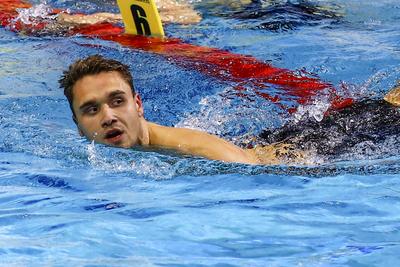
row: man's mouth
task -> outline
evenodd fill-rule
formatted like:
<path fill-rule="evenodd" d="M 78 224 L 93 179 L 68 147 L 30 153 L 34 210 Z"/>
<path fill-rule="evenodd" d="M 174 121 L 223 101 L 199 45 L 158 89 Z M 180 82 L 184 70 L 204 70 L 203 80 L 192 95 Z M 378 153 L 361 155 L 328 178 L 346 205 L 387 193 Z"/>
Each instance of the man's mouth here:
<path fill-rule="evenodd" d="M 104 137 L 107 142 L 115 144 L 120 142 L 123 134 L 123 131 L 118 129 L 114 129 L 109 131 L 105 134 L 105 137 Z"/>

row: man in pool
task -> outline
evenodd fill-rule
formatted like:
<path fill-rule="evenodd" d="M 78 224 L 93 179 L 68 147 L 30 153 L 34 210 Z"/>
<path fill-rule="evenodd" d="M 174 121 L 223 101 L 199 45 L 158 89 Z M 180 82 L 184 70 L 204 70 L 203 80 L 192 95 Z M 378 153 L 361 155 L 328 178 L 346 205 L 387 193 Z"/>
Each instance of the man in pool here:
<path fill-rule="evenodd" d="M 54 10 L 46 4 L 41 4 L 28 8 L 33 9 L 28 12 L 23 8 L 19 11 L 20 15 L 13 21 L 11 29 L 16 26 L 20 32 L 32 35 L 64 35 L 76 27 L 83 25 L 89 25 L 106 22 L 111 23 L 122 23 L 122 16 L 118 14 L 104 12 L 89 14 L 70 14 L 65 11 L 61 12 Z M 183 1 L 169 0 L 157 1 L 156 2 L 162 22 L 167 23 L 192 24 L 199 22 L 201 20 L 201 16 L 194 10 L 192 5 Z M 14 0 L 10 2 L 16 1 L 16 4 L 23 5 L 24 1 L 21 2 L 17 0 Z M 0 18 L 0 20 L 4 20 L 7 24 L 7 16 L 4 18 Z"/>
<path fill-rule="evenodd" d="M 215 136 L 196 130 L 163 126 L 147 121 L 144 117 L 143 105 L 140 97 L 134 89 L 133 80 L 128 67 L 120 62 L 95 55 L 73 63 L 59 81 L 69 102 L 74 121 L 81 135 L 96 142 L 117 147 L 128 148 L 139 146 L 146 148 L 172 149 L 183 154 L 198 156 L 220 161 L 254 164 L 307 163 L 309 153 L 314 152 L 323 156 L 333 156 L 342 153 L 356 144 L 365 141 L 378 142 L 390 136 L 398 136 L 400 132 L 400 86 L 396 87 L 387 94 L 383 100 L 367 100 L 361 101 L 341 110 L 332 110 L 321 122 L 305 119 L 297 123 L 285 125 L 278 129 L 266 130 L 261 133 L 258 139 L 258 144 L 251 149 L 243 149 Z"/>
<path fill-rule="evenodd" d="M 96 55 L 74 62 L 64 74 L 59 81 L 69 102 L 73 117 L 80 134 L 90 140 L 107 145 L 125 148 L 131 148 L 137 146 L 152 149 L 157 148 L 174 150 L 180 153 L 208 158 L 214 160 L 252 164 L 271 164 L 280 162 L 279 155 L 275 152 L 279 150 L 283 153 L 289 149 L 284 145 L 278 145 L 248 149 L 242 149 L 218 137 L 196 130 L 162 126 L 145 120 L 141 98 L 135 90 L 132 77 L 128 67 L 120 62 Z"/>

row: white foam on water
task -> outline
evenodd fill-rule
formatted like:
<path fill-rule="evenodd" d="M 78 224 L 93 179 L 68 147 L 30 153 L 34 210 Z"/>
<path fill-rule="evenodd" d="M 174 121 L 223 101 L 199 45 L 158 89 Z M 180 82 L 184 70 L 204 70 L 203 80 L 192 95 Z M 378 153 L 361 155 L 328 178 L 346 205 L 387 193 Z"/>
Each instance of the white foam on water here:
<path fill-rule="evenodd" d="M 300 120 L 306 116 L 310 118 L 314 118 L 318 122 L 322 121 L 323 118 L 325 113 L 328 109 L 330 106 L 328 99 L 322 98 L 314 101 L 312 104 L 303 106 L 299 106 L 297 111 L 294 115 L 294 118 L 295 122 L 299 122 Z"/>
<path fill-rule="evenodd" d="M 18 15 L 15 20 L 16 21 L 20 21 L 25 24 L 28 25 L 34 25 L 41 21 L 42 20 L 49 20 L 54 19 L 59 15 L 49 15 L 52 13 L 53 9 L 48 5 L 47 5 L 46 1 L 43 1 L 43 2 L 37 5 L 35 5 L 30 8 L 21 8 L 17 9 Z"/>
<path fill-rule="evenodd" d="M 140 176 L 150 177 L 154 179 L 169 179 L 173 177 L 176 172 L 173 165 L 166 161 L 158 155 L 154 155 L 151 153 L 146 152 L 128 151 L 127 154 L 118 157 L 117 152 L 115 155 L 110 147 L 105 147 L 105 150 L 100 149 L 96 151 L 96 143 L 93 141 L 87 145 L 87 158 L 91 166 L 95 169 L 103 171 L 115 173 L 126 172 L 133 172 Z"/>
<path fill-rule="evenodd" d="M 175 127 L 189 128 L 203 131 L 220 136 L 234 143 L 238 144 L 248 136 L 255 136 L 263 129 L 271 126 L 272 122 L 281 119 L 279 114 L 275 112 L 271 112 L 271 103 L 260 98 L 255 98 L 250 101 L 248 99 L 235 96 L 231 96 L 233 88 L 228 86 L 221 92 L 215 95 L 210 95 L 202 98 L 198 103 L 198 109 L 189 113 L 185 113 Z"/>
<path fill-rule="evenodd" d="M 202 98 L 199 102 L 200 109 L 198 113 L 188 115 L 174 126 L 179 127 L 188 128 L 200 130 L 215 134 L 221 134 L 221 128 L 223 124 L 231 120 L 231 115 L 223 113 L 223 107 L 229 106 L 231 100 L 218 97 L 213 95 Z"/>

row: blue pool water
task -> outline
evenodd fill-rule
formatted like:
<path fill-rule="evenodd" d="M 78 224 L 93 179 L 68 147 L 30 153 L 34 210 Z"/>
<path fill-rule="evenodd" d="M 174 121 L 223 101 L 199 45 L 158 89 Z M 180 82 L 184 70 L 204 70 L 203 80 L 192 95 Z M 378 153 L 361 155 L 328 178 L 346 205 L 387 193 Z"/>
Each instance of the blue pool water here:
<path fill-rule="evenodd" d="M 362 146 L 336 161 L 304 166 L 251 166 L 223 163 L 194 158 L 112 148 L 90 143 L 79 136 L 71 119 L 70 111 L 57 82 L 62 71 L 77 58 L 97 53 L 123 61 L 131 66 L 138 90 L 144 99 L 146 118 L 167 125 L 178 125 L 206 130 L 236 142 L 247 133 L 256 134 L 266 127 L 277 127 L 289 118 L 274 105 L 260 98 L 253 102 L 223 97 L 234 85 L 175 65 L 163 57 L 136 50 L 130 50 L 113 43 L 76 37 L 32 37 L 18 35 L 2 28 L 0 34 L 0 264 L 4 266 L 342 266 L 397 266 L 400 261 L 400 152 L 391 140 L 372 150 Z M 290 5 L 286 3 L 283 13 L 265 4 L 272 11 L 267 15 L 252 20 L 237 17 L 247 10 L 243 7 L 220 7 L 212 1 L 193 1 L 205 19 L 197 26 L 167 25 L 167 34 L 194 44 L 215 47 L 241 54 L 248 54 L 277 66 L 294 70 L 305 70 L 346 90 L 357 99 L 365 97 L 380 98 L 400 77 L 400 2 L 396 0 L 376 1 L 339 0 L 314 2 L 339 16 L 319 18 L 290 12 Z M 110 1 L 54 1 L 47 4 L 76 11 L 117 11 Z M 101 46 L 86 46 L 90 42 Z M 264 25 L 275 25 L 272 30 Z"/>

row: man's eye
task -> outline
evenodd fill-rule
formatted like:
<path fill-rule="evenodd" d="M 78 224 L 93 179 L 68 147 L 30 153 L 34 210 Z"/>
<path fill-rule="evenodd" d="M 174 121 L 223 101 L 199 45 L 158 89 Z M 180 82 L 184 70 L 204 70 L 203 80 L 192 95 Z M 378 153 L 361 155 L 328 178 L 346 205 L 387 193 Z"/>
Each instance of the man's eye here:
<path fill-rule="evenodd" d="M 86 115 L 87 114 L 88 114 L 92 115 L 97 113 L 98 109 L 97 107 L 93 106 L 88 108 L 85 110 Z"/>
<path fill-rule="evenodd" d="M 112 105 L 115 106 L 119 106 L 123 104 L 124 103 L 124 99 L 120 98 L 117 98 L 113 100 Z"/>

